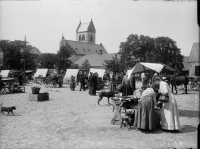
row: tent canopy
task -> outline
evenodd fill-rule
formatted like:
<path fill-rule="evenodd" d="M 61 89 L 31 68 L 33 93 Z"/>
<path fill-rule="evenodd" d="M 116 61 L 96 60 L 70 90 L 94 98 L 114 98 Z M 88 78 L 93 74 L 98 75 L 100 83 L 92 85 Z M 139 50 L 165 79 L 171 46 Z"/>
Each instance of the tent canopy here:
<path fill-rule="evenodd" d="M 132 73 L 142 73 L 142 72 L 151 70 L 155 71 L 159 73 L 161 72 L 163 68 L 165 68 L 171 71 L 176 71 L 176 69 L 170 67 L 164 64 L 156 63 L 146 63 L 140 62 L 136 64 L 133 68 L 131 72 Z"/>
<path fill-rule="evenodd" d="M 8 76 L 10 72 L 10 70 L 1 70 L 0 75 L 3 77 L 8 77 Z"/>
<path fill-rule="evenodd" d="M 79 69 L 67 69 L 64 79 L 65 80 L 71 80 L 71 76 L 74 76 L 75 78 L 75 80 L 77 80 L 77 76 L 79 71 Z"/>
<path fill-rule="evenodd" d="M 101 76 L 102 80 L 105 72 L 105 69 L 98 69 L 90 68 L 89 74 L 88 74 L 89 76 L 90 72 L 95 73 L 97 73 L 100 78 Z"/>
<path fill-rule="evenodd" d="M 37 69 L 36 73 L 35 73 L 34 77 L 40 77 L 38 76 L 46 77 L 48 70 L 49 69 Z"/>

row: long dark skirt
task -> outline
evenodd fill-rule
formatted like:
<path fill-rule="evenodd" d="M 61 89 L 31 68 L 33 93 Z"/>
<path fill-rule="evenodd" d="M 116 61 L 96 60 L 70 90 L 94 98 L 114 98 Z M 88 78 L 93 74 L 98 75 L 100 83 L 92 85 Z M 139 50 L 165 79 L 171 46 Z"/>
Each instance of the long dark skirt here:
<path fill-rule="evenodd" d="M 75 89 L 75 81 L 71 81 L 70 87 L 72 91 L 73 90 Z"/>
<path fill-rule="evenodd" d="M 155 105 L 153 101 L 153 98 L 148 96 L 144 97 L 142 97 L 139 102 L 138 105 L 135 115 L 134 127 L 137 127 L 139 129 L 152 130 L 156 129 L 156 117 L 155 108 L 154 110 Z"/>
<path fill-rule="evenodd" d="M 133 95 L 133 92 L 131 86 L 128 84 L 124 83 L 123 87 L 123 91 L 122 95 L 124 96 Z"/>
<path fill-rule="evenodd" d="M 97 88 L 95 84 L 92 84 L 91 89 L 91 95 L 96 95 L 96 90 Z"/>

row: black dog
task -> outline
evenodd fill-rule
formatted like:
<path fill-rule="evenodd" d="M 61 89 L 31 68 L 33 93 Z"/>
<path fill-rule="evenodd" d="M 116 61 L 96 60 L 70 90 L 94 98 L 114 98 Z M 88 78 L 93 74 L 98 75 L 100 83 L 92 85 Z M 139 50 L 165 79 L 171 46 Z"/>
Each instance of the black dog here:
<path fill-rule="evenodd" d="M 16 107 L 15 106 L 9 107 L 2 107 L 3 102 L 1 105 L 1 113 L 4 115 L 3 111 L 4 112 L 8 112 L 7 116 L 10 112 L 13 114 L 14 116 L 13 110 L 16 110 Z"/>
<path fill-rule="evenodd" d="M 108 104 L 112 104 L 109 102 L 109 98 L 116 96 L 114 95 L 119 93 L 117 92 L 119 91 L 114 91 L 116 92 L 112 91 L 106 92 L 103 91 L 99 93 L 98 105 L 101 105 L 99 104 L 100 102 L 103 98 L 103 97 L 107 97 L 108 99 Z"/>

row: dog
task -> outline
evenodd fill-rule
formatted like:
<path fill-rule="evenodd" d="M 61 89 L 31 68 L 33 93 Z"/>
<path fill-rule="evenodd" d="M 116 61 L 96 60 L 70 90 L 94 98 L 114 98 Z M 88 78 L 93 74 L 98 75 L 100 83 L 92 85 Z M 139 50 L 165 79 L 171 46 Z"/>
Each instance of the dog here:
<path fill-rule="evenodd" d="M 112 103 L 109 102 L 109 98 L 116 96 L 114 95 L 119 93 L 117 92 L 119 91 L 111 91 L 107 92 L 103 91 L 99 93 L 98 105 L 100 105 L 100 101 L 104 98 L 102 97 L 107 97 L 108 99 L 108 103 L 109 105 Z"/>
<path fill-rule="evenodd" d="M 11 112 L 14 116 L 13 110 L 16 110 L 16 107 L 15 106 L 9 107 L 2 107 L 3 103 L 1 105 L 1 112 L 4 116 L 4 112 L 5 112 L 9 113 L 7 115 Z"/>

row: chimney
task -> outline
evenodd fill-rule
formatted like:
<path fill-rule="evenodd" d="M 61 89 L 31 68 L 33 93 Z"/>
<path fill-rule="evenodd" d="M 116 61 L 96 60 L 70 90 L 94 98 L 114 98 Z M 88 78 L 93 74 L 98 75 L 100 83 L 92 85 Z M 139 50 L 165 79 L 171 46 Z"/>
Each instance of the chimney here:
<path fill-rule="evenodd" d="M 100 45 L 101 46 L 103 46 L 101 42 Z"/>

